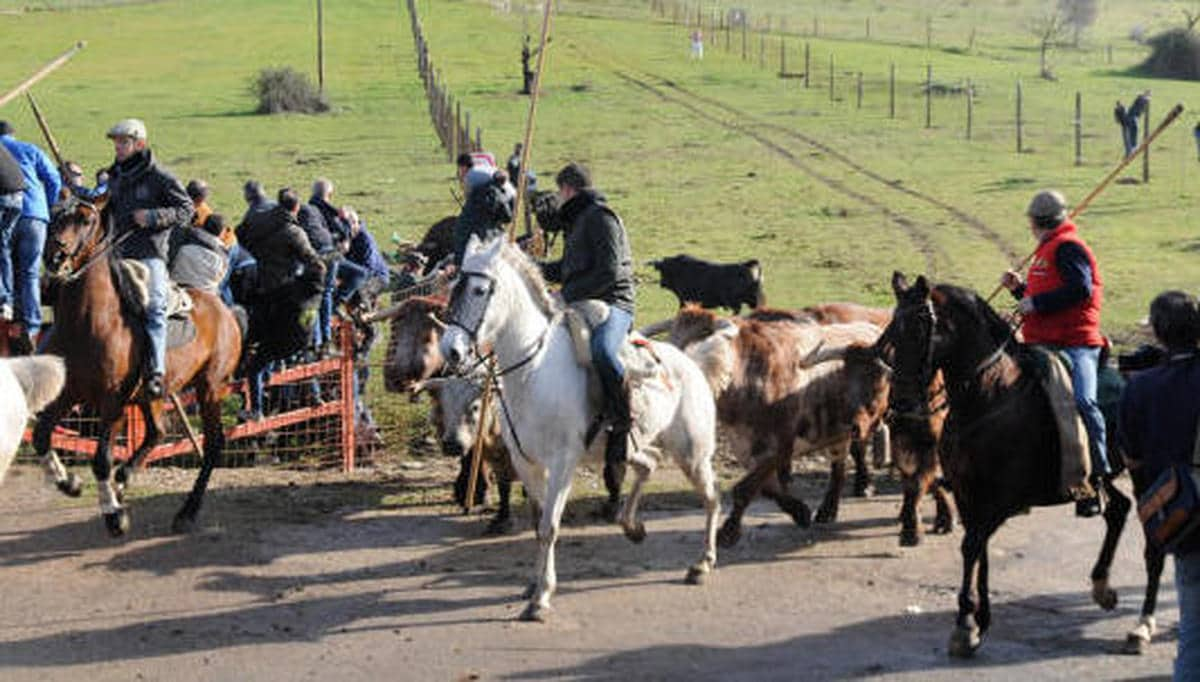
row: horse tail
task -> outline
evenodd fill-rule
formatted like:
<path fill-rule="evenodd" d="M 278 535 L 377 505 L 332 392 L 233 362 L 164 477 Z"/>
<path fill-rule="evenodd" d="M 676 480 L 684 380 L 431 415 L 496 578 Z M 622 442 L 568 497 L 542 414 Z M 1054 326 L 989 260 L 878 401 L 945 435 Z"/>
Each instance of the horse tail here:
<path fill-rule="evenodd" d="M 59 395 L 65 383 L 66 371 L 62 358 L 48 355 L 12 358 L 6 361 L 21 387 L 27 404 L 31 413 L 38 412 Z"/>

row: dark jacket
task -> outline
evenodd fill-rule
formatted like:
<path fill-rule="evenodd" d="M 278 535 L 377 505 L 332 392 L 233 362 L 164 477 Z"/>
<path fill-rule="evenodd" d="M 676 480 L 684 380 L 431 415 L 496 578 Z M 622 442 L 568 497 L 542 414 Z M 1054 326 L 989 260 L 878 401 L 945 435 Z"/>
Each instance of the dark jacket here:
<path fill-rule="evenodd" d="M 300 205 L 297 217 L 298 224 L 307 236 L 311 246 L 321 256 L 335 251 L 334 241 L 329 228 L 321 211 L 316 207 L 310 204 Z"/>
<path fill-rule="evenodd" d="M 309 201 L 309 205 L 315 208 L 321 213 L 328 231 L 332 239 L 335 244 L 341 244 L 349 239 L 349 231 L 347 226 L 340 216 L 338 209 L 320 197 L 312 196 Z"/>
<path fill-rule="evenodd" d="M 243 228 L 250 226 L 251 230 L 246 233 L 248 239 L 239 234 L 239 241 L 257 260 L 258 289 L 261 296 L 268 297 L 292 285 L 298 285 L 292 289 L 306 297 L 319 295 L 323 289 L 325 265 L 312 248 L 293 215 L 278 205 L 262 219 L 252 218 Z"/>
<path fill-rule="evenodd" d="M 514 208 L 502 184 L 493 181 L 479 184 L 470 190 L 454 226 L 454 245 L 455 263 L 461 263 L 465 249 L 472 234 L 481 240 L 486 241 L 504 233 L 504 224 L 512 220 Z"/>
<path fill-rule="evenodd" d="M 156 258 L 167 260 L 169 235 L 172 229 L 189 229 L 194 207 L 184 188 L 174 176 L 157 165 L 150 150 L 146 149 L 121 162 L 114 163 L 109 170 L 109 198 L 107 209 L 114 219 L 115 237 L 120 238 L 127 232 L 135 231 L 120 244 L 117 255 L 126 258 Z M 148 226 L 142 229 L 133 222 L 133 214 L 137 209 L 148 209 Z"/>
<path fill-rule="evenodd" d="M 10 194 L 24 190 L 25 186 L 24 177 L 18 163 L 3 145 L 0 145 L 0 195 Z"/>
<path fill-rule="evenodd" d="M 603 195 L 593 190 L 582 190 L 561 207 L 560 214 L 567 228 L 562 259 L 543 265 L 543 272 L 550 282 L 562 282 L 562 296 L 567 303 L 596 298 L 633 314 L 635 303 L 632 256 L 626 232 L 620 220 L 607 204 Z"/>

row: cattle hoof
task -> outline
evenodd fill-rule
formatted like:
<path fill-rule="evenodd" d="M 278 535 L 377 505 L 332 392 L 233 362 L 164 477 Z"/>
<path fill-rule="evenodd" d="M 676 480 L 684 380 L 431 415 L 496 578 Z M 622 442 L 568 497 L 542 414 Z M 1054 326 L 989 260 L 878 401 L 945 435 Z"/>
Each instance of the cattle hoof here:
<path fill-rule="evenodd" d="M 549 606 L 544 606 L 534 603 L 530 603 L 519 616 L 519 620 L 527 622 L 534 622 L 545 623 L 549 616 L 551 609 Z"/>
<path fill-rule="evenodd" d="M 635 526 L 623 526 L 623 531 L 626 537 L 633 543 L 638 544 L 642 543 L 646 537 L 646 533 L 644 523 L 639 520 Z"/>
<path fill-rule="evenodd" d="M 195 517 L 181 512 L 174 517 L 171 528 L 172 533 L 177 534 L 190 534 L 194 529 L 196 524 Z"/>
<path fill-rule="evenodd" d="M 121 509 L 112 513 L 103 514 L 105 526 L 110 536 L 115 538 L 124 536 L 130 530 L 130 515 L 126 509 Z"/>
<path fill-rule="evenodd" d="M 81 478 L 77 475 L 73 473 L 69 473 L 66 479 L 56 483 L 57 488 L 60 492 L 69 497 L 80 497 L 83 489 L 83 483 Z"/>
<path fill-rule="evenodd" d="M 899 544 L 903 547 L 912 547 L 919 546 L 922 540 L 921 535 L 917 530 L 906 528 L 901 530 Z"/>
<path fill-rule="evenodd" d="M 815 523 L 822 524 L 835 522 L 837 520 L 838 510 L 836 507 L 830 507 L 823 505 L 819 508 L 814 520 Z"/>
<path fill-rule="evenodd" d="M 1116 591 L 1110 588 L 1107 580 L 1094 580 L 1093 583 L 1092 595 L 1094 602 L 1106 611 L 1111 611 L 1117 606 L 1118 598 Z"/>
<path fill-rule="evenodd" d="M 962 659 L 973 658 L 981 642 L 978 628 L 959 626 L 951 633 L 948 648 L 949 657 Z"/>
<path fill-rule="evenodd" d="M 685 577 L 685 583 L 691 585 L 702 585 L 707 583 L 711 575 L 711 571 L 706 565 L 700 564 L 690 566 Z"/>
<path fill-rule="evenodd" d="M 485 536 L 494 536 L 507 535 L 513 531 L 513 523 L 511 518 L 504 518 L 496 517 L 486 527 L 483 534 Z"/>
<path fill-rule="evenodd" d="M 723 548 L 727 548 L 732 547 L 739 542 L 741 535 L 741 530 L 740 525 L 727 522 L 719 530 L 717 536 L 718 545 Z"/>

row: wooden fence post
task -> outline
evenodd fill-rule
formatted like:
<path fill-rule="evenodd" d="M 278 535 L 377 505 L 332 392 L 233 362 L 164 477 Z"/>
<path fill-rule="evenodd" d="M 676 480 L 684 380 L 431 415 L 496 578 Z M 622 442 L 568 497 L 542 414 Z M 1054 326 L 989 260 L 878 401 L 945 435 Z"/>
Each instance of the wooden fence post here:
<path fill-rule="evenodd" d="M 780 77 L 786 77 L 787 73 L 786 62 L 786 40 L 782 34 L 780 37 Z"/>
<path fill-rule="evenodd" d="M 835 85 L 834 62 L 834 57 L 833 53 L 830 53 L 829 62 L 829 94 L 830 102 L 835 102 Z"/>
<path fill-rule="evenodd" d="M 760 69 L 765 68 L 766 50 L 766 33 L 761 31 L 760 32 L 760 49 L 759 53 L 760 63 Z"/>
<path fill-rule="evenodd" d="M 1074 122 L 1075 142 L 1075 166 L 1082 166 L 1082 145 L 1081 141 L 1082 133 L 1082 99 L 1081 92 L 1077 90 L 1075 98 L 1075 118 Z"/>
<path fill-rule="evenodd" d="M 966 134 L 966 138 L 969 142 L 972 138 L 973 118 L 973 86 L 970 80 L 968 80 L 966 93 L 967 97 L 967 111 Z"/>
<path fill-rule="evenodd" d="M 865 39 L 870 41 L 871 37 L 871 18 L 868 16 L 865 20 Z"/>
<path fill-rule="evenodd" d="M 856 93 L 856 109 L 862 109 L 863 91 L 863 72 L 859 71 L 857 74 Z"/>
<path fill-rule="evenodd" d="M 894 120 L 896 111 L 895 102 L 895 79 L 896 69 L 895 64 L 893 61 L 890 65 L 889 78 L 889 118 Z"/>
<path fill-rule="evenodd" d="M 1016 143 L 1017 153 L 1023 153 L 1022 124 L 1022 85 L 1019 79 L 1016 85 Z"/>
<path fill-rule="evenodd" d="M 808 89 L 810 85 L 810 44 L 806 40 L 805 44 L 804 55 L 804 85 L 805 89 Z"/>
<path fill-rule="evenodd" d="M 927 16 L 926 29 L 926 45 L 927 49 L 932 47 L 932 25 L 933 21 L 931 15 Z"/>
<path fill-rule="evenodd" d="M 743 20 L 742 27 L 742 58 L 744 62 L 747 58 L 748 54 L 748 31 L 747 22 Z"/>
<path fill-rule="evenodd" d="M 323 0 L 317 0 L 317 50 L 318 72 L 318 85 L 320 95 L 324 94 L 325 75 L 324 54 L 323 5 Z"/>
<path fill-rule="evenodd" d="M 925 128 L 927 129 L 931 128 L 932 94 L 932 65 L 927 62 L 926 95 L 926 105 Z"/>

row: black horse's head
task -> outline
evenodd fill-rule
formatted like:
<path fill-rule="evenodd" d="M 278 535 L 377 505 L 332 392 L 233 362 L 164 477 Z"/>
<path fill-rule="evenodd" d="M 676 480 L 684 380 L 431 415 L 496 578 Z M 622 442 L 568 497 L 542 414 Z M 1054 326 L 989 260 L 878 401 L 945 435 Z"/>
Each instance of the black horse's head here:
<path fill-rule="evenodd" d="M 61 277 L 79 270 L 90 258 L 105 236 L 107 217 L 104 207 L 108 197 L 104 196 L 94 203 L 73 197 L 56 209 L 49 225 L 43 255 L 43 263 L 49 275 Z"/>
<path fill-rule="evenodd" d="M 1011 328 L 983 299 L 970 290 L 946 284 L 931 286 L 922 275 L 910 287 L 903 273 L 895 272 L 892 283 L 897 302 L 892 321 L 883 334 L 893 353 L 893 372 L 890 406 L 894 413 L 902 415 L 920 412 L 927 401 L 928 388 L 937 370 L 944 370 L 949 381 L 971 378 L 1012 340 Z"/>

